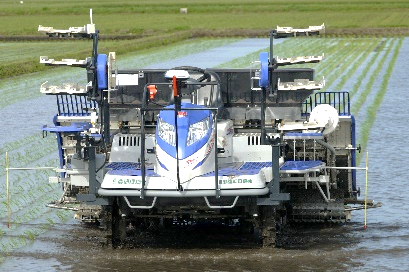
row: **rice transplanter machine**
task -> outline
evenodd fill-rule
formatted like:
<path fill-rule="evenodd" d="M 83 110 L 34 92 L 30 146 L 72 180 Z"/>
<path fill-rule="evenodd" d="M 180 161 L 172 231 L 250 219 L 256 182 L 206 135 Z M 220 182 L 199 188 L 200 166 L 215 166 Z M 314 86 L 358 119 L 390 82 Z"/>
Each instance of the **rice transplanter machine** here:
<path fill-rule="evenodd" d="M 270 52 L 260 53 L 257 68 L 237 69 L 200 68 L 187 66 L 170 69 L 143 69 L 121 70 L 116 67 L 116 53 L 102 54 L 98 52 L 98 33 L 91 19 L 91 24 L 62 30 L 40 26 L 38 30 L 51 37 L 90 38 L 93 42 L 92 56 L 84 60 L 66 59 L 59 61 L 42 56 L 40 62 L 50 66 L 63 65 L 85 68 L 87 81 L 82 85 L 76 84 L 51 85 L 47 82 L 41 86 L 41 92 L 56 97 L 58 111 L 53 120 L 54 126 L 44 126 L 42 131 L 56 134 L 60 164 L 57 175 L 50 178 L 50 182 L 61 183 L 64 191 L 63 197 L 49 206 L 60 208 L 72 202 L 83 204 L 76 215 L 82 221 L 100 221 L 112 230 L 112 244 L 117 246 L 126 241 L 127 228 L 162 222 L 166 227 L 182 220 L 233 220 L 243 228 L 260 230 L 264 246 L 275 246 L 277 226 L 284 226 L 286 222 L 346 222 L 350 217 L 350 208 L 347 204 L 364 204 L 357 200 L 356 165 L 355 120 L 350 113 L 349 94 L 345 92 L 318 92 L 325 84 L 325 80 L 314 81 L 314 70 L 309 68 L 278 68 L 285 65 L 320 62 L 324 56 L 289 58 L 273 57 L 273 42 L 278 33 L 274 30 L 270 33 Z"/>

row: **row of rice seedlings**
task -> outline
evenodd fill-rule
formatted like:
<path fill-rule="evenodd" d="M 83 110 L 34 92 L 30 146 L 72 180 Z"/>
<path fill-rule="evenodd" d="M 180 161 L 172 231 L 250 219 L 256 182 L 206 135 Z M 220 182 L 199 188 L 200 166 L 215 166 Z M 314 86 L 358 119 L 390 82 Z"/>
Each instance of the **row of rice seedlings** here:
<path fill-rule="evenodd" d="M 10 191 L 10 197 L 11 201 L 10 206 L 12 211 L 15 212 L 24 207 L 28 206 L 42 198 L 43 196 L 47 196 L 51 191 L 55 190 L 56 186 L 48 183 L 47 180 L 48 174 L 44 172 L 32 172 L 29 177 L 27 177 L 28 173 L 27 171 L 23 172 L 26 176 L 25 178 L 21 178 L 21 176 L 17 176 L 17 179 L 12 179 L 10 183 L 12 185 Z M 7 206 L 6 194 L 1 194 L 0 199 L 1 203 L 5 205 L 0 206 L 0 210 L 5 211 Z M 56 161 L 54 160 L 50 160 L 50 163 Z M 42 180 L 42 183 L 37 181 Z"/>
<path fill-rule="evenodd" d="M 42 228 L 41 233 L 45 232 L 54 222 L 50 217 L 45 215 L 51 210 L 43 205 L 55 199 L 60 196 L 61 192 L 58 185 L 43 184 L 34 188 L 31 188 L 26 192 L 12 198 L 12 228 L 7 230 L 15 232 L 19 230 L 26 224 L 35 220 L 39 220 L 43 222 L 47 220 L 46 228 Z M 38 236 L 40 232 L 35 229 L 24 230 L 24 234 L 19 235 L 18 238 L 12 238 L 5 242 L 1 241 L 1 247 L 6 249 L 7 251 L 11 251 L 17 248 L 25 246 L 34 240 L 35 236 Z M 50 171 L 42 170 L 30 175 L 31 180 L 30 185 L 35 185 L 42 184 L 32 180 L 44 179 L 44 175 Z M 59 211 L 57 212 L 53 211 L 57 216 L 61 222 L 65 222 L 67 219 L 72 217 L 72 213 L 64 211 L 63 212 Z M 24 207 L 18 211 L 15 211 L 15 206 Z M 49 161 L 49 163 L 57 161 L 54 159 Z M 20 191 L 23 187 L 19 187 Z"/>
<path fill-rule="evenodd" d="M 329 40 L 325 38 L 316 39 L 316 43 L 312 44 L 306 44 L 303 46 L 294 46 L 289 47 L 291 52 L 285 53 L 279 56 L 286 57 L 312 56 L 319 56 L 324 54 L 324 58 L 321 62 L 317 63 L 313 63 L 297 64 L 289 66 L 289 68 L 311 68 L 315 70 L 315 71 L 319 71 L 329 63 L 333 58 L 337 56 L 335 53 L 337 47 L 335 46 L 328 47 Z M 341 41 L 337 39 L 337 44 Z M 320 75 L 316 77 L 321 77 Z M 299 39 L 302 40 L 304 39 Z"/>
<path fill-rule="evenodd" d="M 44 216 L 42 222 L 36 225 L 36 227 L 25 227 L 29 225 L 22 225 L 20 229 L 16 230 L 13 230 L 13 233 L 9 232 L 5 233 L 0 230 L 3 234 L 0 238 L 0 253 L 2 252 L 6 255 L 19 248 L 24 247 L 34 242 L 37 237 L 46 232 L 53 226 L 58 223 L 65 223 L 72 216 L 71 212 L 63 210 L 58 210 L 53 218 L 50 216 Z"/>
<path fill-rule="evenodd" d="M 357 70 L 360 67 L 364 60 L 366 60 L 373 50 L 377 47 L 379 42 L 382 39 L 378 38 L 377 39 L 373 39 L 370 43 L 364 45 L 363 47 L 364 51 L 363 52 L 355 62 L 354 60 L 352 67 L 349 68 L 347 73 L 343 74 L 340 80 L 337 84 L 333 89 L 337 91 L 341 91 L 347 82 Z"/>
<path fill-rule="evenodd" d="M 9 168 L 15 168 L 28 166 L 29 163 L 36 162 L 41 158 L 52 153 L 56 153 L 56 145 L 55 140 L 52 142 L 46 142 L 46 141 L 41 144 L 29 146 L 20 151 L 14 152 L 13 151 L 9 153 L 9 161 L 10 163 Z M 4 174 L 5 168 L 5 156 L 2 158 L 0 158 L 0 169 Z"/>
<path fill-rule="evenodd" d="M 322 44 L 323 39 L 319 38 L 308 38 L 300 37 L 302 38 L 297 38 L 288 40 L 283 46 L 276 48 L 277 46 L 274 47 L 274 57 L 278 56 L 281 57 L 296 57 L 302 55 L 308 55 L 308 51 L 310 53 L 313 48 L 315 53 L 317 51 L 315 50 L 318 46 Z"/>
<path fill-rule="evenodd" d="M 19 183 L 15 181 L 10 182 L 11 188 L 9 194 L 11 212 L 15 212 L 38 201 L 42 196 L 46 196 L 56 188 L 56 186 L 52 185 L 47 182 L 47 176 L 36 176 L 37 180 L 33 184 L 33 186 L 22 186 L 25 184 L 22 182 Z M 5 192 L 2 192 L 0 199 L 0 210 L 5 212 L 7 208 L 7 201 Z M 3 213 L 1 214 L 5 216 L 7 214 Z M 42 182 L 38 182 L 38 180 L 42 180 Z"/>
<path fill-rule="evenodd" d="M 32 144 L 34 145 L 40 142 L 44 141 L 44 139 L 41 134 L 34 134 L 32 135 L 31 135 L 21 139 L 8 142 L 3 146 L 0 149 L 0 156 L 4 156 L 5 153 L 14 150 L 16 150 L 23 146 L 28 144 Z"/>
<path fill-rule="evenodd" d="M 360 137 L 359 141 L 363 149 L 365 150 L 367 145 L 368 140 L 371 128 L 375 121 L 377 112 L 388 89 L 388 84 L 394 67 L 399 54 L 399 52 L 403 42 L 403 38 L 399 38 L 398 44 L 395 47 L 393 51 L 393 55 L 388 65 L 379 89 L 374 98 L 373 102 L 368 106 L 365 120 L 362 123 L 360 130 Z M 357 160 L 358 166 L 362 158 L 362 153 L 358 153 Z"/>
<path fill-rule="evenodd" d="M 362 56 L 362 61 L 355 62 L 352 69 L 351 73 L 348 75 L 344 75 L 344 78 L 335 86 L 336 90 L 341 90 L 342 87 L 352 74 L 352 71 L 356 71 L 362 64 L 367 58 L 371 54 L 372 54 L 371 58 L 367 61 L 366 60 L 366 65 L 362 68 L 360 73 L 358 77 L 354 79 L 354 83 L 353 87 L 347 90 L 351 100 L 357 92 L 361 86 L 364 80 L 368 75 L 369 71 L 381 53 L 383 49 L 386 45 L 386 42 L 381 42 L 381 39 L 376 39 L 376 41 L 371 48 L 368 48 L 368 52 Z M 379 49 L 374 52 L 375 48 Z"/>
<path fill-rule="evenodd" d="M 44 204 L 56 199 L 56 198 L 60 196 L 61 192 L 57 186 L 52 186 L 49 184 L 45 184 L 35 190 L 31 190 L 26 192 L 26 196 L 22 195 L 15 196 L 11 198 L 11 202 L 12 218 L 11 225 L 9 231 L 18 228 L 19 225 L 33 221 L 42 218 L 44 214 L 49 213 L 50 209 L 45 206 Z"/>
<path fill-rule="evenodd" d="M 54 145 L 46 145 L 42 146 L 33 147 L 32 148 L 28 147 L 24 150 L 21 152 L 10 153 L 9 157 L 11 162 L 13 162 L 12 168 L 13 167 L 21 167 L 28 166 L 28 164 L 41 158 L 52 153 L 56 153 L 56 146 Z"/>
<path fill-rule="evenodd" d="M 337 86 L 344 76 L 344 80 L 346 82 L 348 78 L 345 77 L 346 74 L 350 73 L 352 68 L 353 70 L 354 64 L 357 69 L 366 58 L 366 56 L 370 54 L 370 48 L 376 46 L 376 43 L 367 40 L 366 42 L 356 42 L 352 48 L 353 53 L 350 54 L 338 67 L 335 72 L 331 76 L 328 80 L 331 80 L 331 84 L 327 86 L 327 89 L 335 90 L 334 85 Z M 343 85 L 340 86 L 343 87 Z"/>
<path fill-rule="evenodd" d="M 317 63 L 292 65 L 291 68 L 311 68 L 315 70 L 316 79 L 321 79 L 324 75 L 325 79 L 332 71 L 327 67 L 331 67 L 333 63 L 338 63 L 338 59 L 341 59 L 342 56 L 339 56 L 344 48 L 348 41 L 347 39 L 330 39 L 322 38 L 320 43 L 316 46 L 312 48 L 308 48 L 302 55 L 321 55 L 323 52 L 325 56 L 321 62 Z M 343 54 L 346 55 L 346 53 Z"/>
<path fill-rule="evenodd" d="M 326 76 L 324 77 L 328 77 L 338 69 L 340 68 L 340 64 L 344 63 L 346 59 L 350 57 L 351 53 L 355 52 L 363 43 L 367 43 L 371 41 L 366 39 L 348 38 L 339 38 L 338 44 L 332 46 L 333 51 L 332 54 L 332 58 L 326 58 L 327 62 L 323 68 L 319 69 L 318 73 Z"/>
<path fill-rule="evenodd" d="M 10 170 L 9 179 L 10 188 L 11 192 L 15 192 L 18 193 L 22 191 L 27 190 L 27 188 L 32 188 L 36 186 L 36 181 L 34 182 L 33 180 L 36 176 L 40 174 L 37 170 Z M 0 183 L 0 192 L 5 192 L 6 183 L 5 180 L 5 176 L 0 179 L 4 181 Z M 57 161 L 55 160 L 56 159 L 45 162 L 56 166 L 57 165 Z M 40 179 L 44 179 L 44 175 L 42 175 Z M 33 167 L 37 167 L 36 165 L 32 165 Z M 0 196 L 0 200 L 2 198 L 1 194 Z M 51 172 L 48 173 L 51 174 Z"/>
<path fill-rule="evenodd" d="M 311 46 L 307 46 L 306 48 L 302 47 L 300 51 L 298 48 L 292 48 L 293 55 L 298 56 L 302 55 L 306 56 L 311 55 L 322 55 L 323 52 L 325 56 L 322 62 L 318 63 L 293 65 L 292 67 L 299 68 L 297 67 L 303 68 L 308 67 L 313 68 L 317 71 L 325 70 L 325 67 L 334 62 L 340 53 L 340 47 L 342 50 L 349 41 L 351 39 L 347 37 L 347 38 L 338 39 L 334 39 L 322 38 L 317 39 L 318 43 Z"/>
<path fill-rule="evenodd" d="M 59 197 L 61 191 L 58 186 L 48 184 L 45 180 L 43 183 L 39 183 L 34 187 L 21 192 L 10 192 L 10 197 L 8 201 L 5 196 L 2 197 L 1 202 L 0 209 L 1 213 L 1 217 L 5 218 L 7 215 L 8 206 L 10 210 L 13 215 L 12 218 L 16 218 L 16 216 L 24 212 L 27 208 L 40 206 L 41 207 L 45 204 Z M 52 199 L 48 198 L 52 197 Z"/>
<path fill-rule="evenodd" d="M 11 227 L 21 225 L 19 224 L 27 223 L 40 218 L 45 214 L 50 212 L 50 208 L 46 207 L 44 204 L 56 199 L 58 194 L 52 194 L 48 193 L 43 195 L 39 195 L 38 198 L 40 202 L 36 203 L 36 205 L 33 204 L 29 209 L 23 209 L 21 212 L 17 213 L 13 213 L 11 224 Z"/>
<path fill-rule="evenodd" d="M 11 173 L 10 172 L 9 178 L 10 184 L 15 185 L 11 189 L 16 191 L 21 190 L 25 190 L 29 187 L 34 187 L 37 183 L 37 181 L 33 179 L 32 173 L 28 171 L 19 171 Z M 4 190 L 5 185 L 4 182 L 0 184 L 0 188 Z M 5 180 L 4 175 L 3 177 L 2 175 L 1 180 Z"/>
<path fill-rule="evenodd" d="M 26 74 L 21 76 L 4 79 L 0 84 L 0 109 L 20 101 L 37 98 L 45 95 L 40 92 L 40 87 L 45 81 L 49 81 L 53 83 L 60 84 L 64 82 L 73 82 L 77 83 L 86 82 L 86 73 L 81 69 L 76 69 L 68 67 L 61 67 L 48 70 L 34 74 Z"/>
<path fill-rule="evenodd" d="M 378 39 L 371 39 L 369 43 L 359 43 L 360 49 L 359 51 L 360 53 L 359 57 L 355 60 L 353 61 L 353 65 L 346 68 L 347 69 L 346 73 L 345 70 L 340 77 L 339 81 L 336 83 L 335 87 L 331 88 L 333 92 L 334 91 L 342 91 L 345 85 L 348 81 L 352 81 L 352 77 L 353 75 L 362 64 L 379 44 L 380 38 L 376 38 Z M 331 84 L 326 86 L 322 91 L 325 91 L 325 89 L 329 89 L 331 85 Z M 353 93 L 349 92 L 349 88 L 345 91 L 348 91 L 351 99 L 353 94 Z M 339 110 L 343 111 L 345 105 L 341 105 L 341 109 Z M 365 75 L 367 71 L 363 71 L 362 74 Z"/>
<path fill-rule="evenodd" d="M 363 68 L 361 73 L 358 77 L 355 84 L 353 86 L 349 91 L 351 97 L 353 97 L 358 91 L 362 83 L 366 76 L 367 76 L 368 72 L 375 62 L 379 55 L 383 49 L 385 47 L 386 43 L 382 43 L 380 46 L 380 50 L 376 50 L 378 51 L 376 53 L 372 55 L 371 59 L 367 62 L 366 66 Z"/>
<path fill-rule="evenodd" d="M 38 146 L 42 146 L 47 145 L 52 143 L 56 143 L 55 138 L 53 137 L 44 137 L 43 138 L 41 134 L 33 134 L 35 135 L 28 136 L 24 138 L 17 140 L 5 143 L 5 145 L 1 148 L 0 149 L 0 158 L 3 157 L 4 159 L 6 151 L 10 153 L 11 156 L 11 152 L 15 152 L 20 150 L 26 146 L 31 146 L 29 147 Z"/>
<path fill-rule="evenodd" d="M 339 42 L 332 46 L 331 45 L 331 50 L 327 55 L 327 51 L 324 61 L 319 63 L 315 69 L 317 72 L 316 78 L 320 78 L 325 74 L 325 81 L 329 82 L 320 92 L 326 91 L 331 85 L 332 81 L 336 80 L 336 76 L 339 76 L 344 71 L 346 64 L 350 65 L 350 63 L 344 60 L 350 56 L 350 49 L 348 49 L 348 43 L 351 43 L 350 39 L 335 39 Z M 311 96 L 311 101 L 313 104 L 316 96 Z M 356 45 L 362 43 L 359 41 L 355 41 L 353 38 L 352 42 L 355 42 Z M 353 51 L 363 51 L 356 49 Z M 364 44 L 368 44 L 367 40 Z M 357 56 L 360 52 L 355 53 L 357 54 Z M 344 63 L 341 65 L 338 63 Z M 328 41 L 331 42 L 331 40 Z M 355 55 L 352 56 L 355 57 Z"/>
<path fill-rule="evenodd" d="M 326 38 L 296 38 L 290 40 L 292 41 L 287 43 L 281 48 L 275 50 L 275 55 L 282 57 L 296 57 L 300 56 L 319 55 L 323 53 L 328 54 L 328 49 L 327 45 L 328 41 Z M 302 64 L 298 65 L 293 65 L 290 67 L 305 67 L 310 65 L 308 64 Z M 312 65 L 317 65 L 316 63 Z"/>
<path fill-rule="evenodd" d="M 36 154 L 35 159 L 41 161 L 35 161 L 29 162 L 31 168 L 32 167 L 38 167 L 46 165 L 48 165 L 52 167 L 58 165 L 57 161 L 57 157 L 53 154 L 55 152 L 50 152 L 52 153 L 40 153 Z M 27 182 L 27 180 L 29 180 L 32 173 L 44 171 L 44 169 L 39 169 L 41 170 L 10 170 L 9 173 L 9 178 L 12 182 L 15 178 L 18 182 L 19 181 L 21 180 L 25 185 Z M 5 184 L 4 183 L 0 183 L 0 190 L 4 188 Z M 1 173 L 3 174 L 0 178 L 5 180 L 5 172 Z M 43 161 L 48 158 L 50 158 L 48 157 L 53 158 L 53 159 L 49 161 Z M 15 167 L 16 165 L 10 165 L 10 167 Z M 22 165 L 24 167 L 29 166 L 25 165 Z M 41 157 L 37 157 L 41 155 L 44 155 Z M 46 170 L 49 171 L 51 170 Z"/>
<path fill-rule="evenodd" d="M 15 173 L 9 176 L 9 182 L 11 187 L 10 189 L 12 193 L 19 193 L 19 192 L 34 188 L 39 184 L 38 180 L 43 180 L 53 172 L 50 170 L 45 171 L 43 170 L 20 170 Z M 55 164 L 57 163 L 56 159 L 52 158 L 45 162 L 48 164 Z M 2 187 L 6 186 L 2 182 Z"/>
<path fill-rule="evenodd" d="M 361 108 L 365 102 L 368 96 L 373 90 L 373 88 L 375 81 L 380 73 L 382 69 L 387 56 L 388 56 L 394 45 L 396 38 L 394 38 L 394 40 L 390 42 L 390 43 L 384 55 L 383 56 L 379 55 L 382 59 L 383 60 L 379 60 L 375 69 L 371 74 L 368 81 L 363 90 L 355 101 L 351 107 L 351 112 L 356 116 L 357 116 Z"/>
<path fill-rule="evenodd" d="M 54 144 L 50 144 L 48 145 L 28 147 L 23 150 L 19 152 L 14 152 L 9 154 L 10 162 L 13 164 L 9 166 L 11 167 L 19 167 L 28 166 L 28 164 L 34 162 L 43 157 L 47 155 L 52 153 L 56 153 L 56 145 Z"/>
<path fill-rule="evenodd" d="M 58 190 L 58 186 L 52 185 L 44 182 L 43 184 L 34 188 L 30 188 L 24 192 L 18 193 L 10 194 L 10 199 L 9 203 L 11 212 L 16 216 L 21 212 L 28 208 L 39 206 L 42 206 L 58 197 L 62 192 Z M 5 211 L 7 206 L 6 198 L 1 202 L 5 207 L 1 209 Z M 6 216 L 6 212 L 2 215 Z"/>
<path fill-rule="evenodd" d="M 38 185 L 36 187 L 28 188 L 25 191 L 16 193 L 17 192 L 12 192 L 11 197 L 19 199 L 21 199 L 21 201 L 24 201 L 23 206 L 27 206 L 37 202 L 37 201 L 41 199 L 42 196 L 46 196 L 51 192 L 61 187 L 54 185 L 56 184 L 49 184 L 46 178 L 46 176 L 39 176 L 39 179 L 43 179 L 43 181 L 41 182 L 37 182 Z"/>
<path fill-rule="evenodd" d="M 291 65 L 291 68 L 311 68 L 316 70 L 314 71 L 319 71 L 329 63 L 333 58 L 337 56 L 336 51 L 337 46 L 328 46 L 329 40 L 325 38 L 320 38 L 322 39 L 317 39 L 318 43 L 311 46 L 303 47 L 299 49 L 291 47 L 290 46 L 291 50 L 289 54 L 283 55 L 283 57 L 300 56 L 322 55 L 324 53 L 325 56 L 322 62 L 316 63 L 310 63 Z M 337 39 L 337 44 L 342 40 Z"/>
<path fill-rule="evenodd" d="M 349 50 L 347 45 L 350 41 L 347 39 L 339 39 L 337 45 L 333 46 L 331 51 L 326 50 L 324 53 L 325 53 L 325 59 L 315 67 L 317 72 L 316 73 L 317 78 L 319 78 L 323 77 L 328 78 L 333 71 L 338 67 L 340 62 L 349 54 Z"/>
<path fill-rule="evenodd" d="M 319 74 L 324 73 L 325 75 L 326 81 L 330 83 L 323 88 L 322 91 L 329 89 L 332 84 L 336 79 L 340 77 L 340 75 L 348 69 L 351 65 L 364 51 L 362 47 L 362 42 L 361 41 L 355 42 L 353 44 L 345 46 L 340 51 L 336 58 L 331 60 L 330 64 L 318 73 Z M 364 44 L 368 44 L 369 42 L 365 40 Z"/>

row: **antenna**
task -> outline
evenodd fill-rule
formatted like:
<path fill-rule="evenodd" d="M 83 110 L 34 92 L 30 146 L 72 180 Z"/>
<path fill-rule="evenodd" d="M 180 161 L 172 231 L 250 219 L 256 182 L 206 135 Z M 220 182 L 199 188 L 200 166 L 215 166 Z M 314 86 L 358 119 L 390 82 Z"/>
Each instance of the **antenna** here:
<path fill-rule="evenodd" d="M 90 9 L 90 20 L 91 24 L 93 24 L 92 13 L 92 9 Z"/>

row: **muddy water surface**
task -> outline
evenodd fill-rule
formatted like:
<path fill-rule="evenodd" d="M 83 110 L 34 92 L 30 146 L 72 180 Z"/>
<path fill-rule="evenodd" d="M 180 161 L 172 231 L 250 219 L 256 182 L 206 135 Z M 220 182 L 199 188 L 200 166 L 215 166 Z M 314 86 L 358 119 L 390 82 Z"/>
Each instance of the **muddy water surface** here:
<path fill-rule="evenodd" d="M 224 229 L 221 225 L 219 230 L 214 226 L 203 226 L 187 230 L 175 228 L 168 230 L 161 230 L 157 235 L 143 239 L 145 244 L 136 243 L 136 248 L 113 249 L 105 245 L 106 239 L 106 233 L 96 229 L 89 229 L 72 222 L 65 226 L 57 226 L 44 237 L 40 238 L 32 245 L 19 252 L 14 252 L 12 258 L 4 263 L 3 270 L 16 271 L 24 267 L 29 267 L 31 271 L 273 271 L 343 271 L 363 265 L 355 257 L 353 252 L 344 249 L 356 243 L 355 239 L 350 239 L 346 229 L 341 227 L 325 229 L 308 228 L 293 234 L 293 239 L 301 242 L 279 249 L 261 249 L 256 237 L 236 234 L 234 229 Z"/>

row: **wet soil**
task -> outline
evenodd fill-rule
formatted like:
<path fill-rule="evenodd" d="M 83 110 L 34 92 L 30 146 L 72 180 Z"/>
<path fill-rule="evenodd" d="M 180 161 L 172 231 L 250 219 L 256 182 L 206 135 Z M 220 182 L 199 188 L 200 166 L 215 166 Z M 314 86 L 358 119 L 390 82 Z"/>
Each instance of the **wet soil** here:
<path fill-rule="evenodd" d="M 114 249 L 110 246 L 110 239 L 109 232 L 72 221 L 65 225 L 57 225 L 43 236 L 35 241 L 31 246 L 11 253 L 2 267 L 6 271 L 18 271 L 26 267 L 33 271 L 190 271 L 271 271 L 307 271 L 311 269 L 317 271 L 344 271 L 344 267 L 353 267 L 360 264 L 351 261 L 351 253 L 339 250 L 344 246 L 354 243 L 354 239 L 348 238 L 348 232 L 342 226 L 320 227 L 312 225 L 287 229 L 286 233 L 281 237 L 282 248 L 262 248 L 258 238 L 258 233 L 250 234 L 244 234 L 236 227 L 228 226 L 216 223 L 208 224 L 199 224 L 188 226 L 173 226 L 165 229 L 149 230 L 137 233 L 120 248 Z"/>

